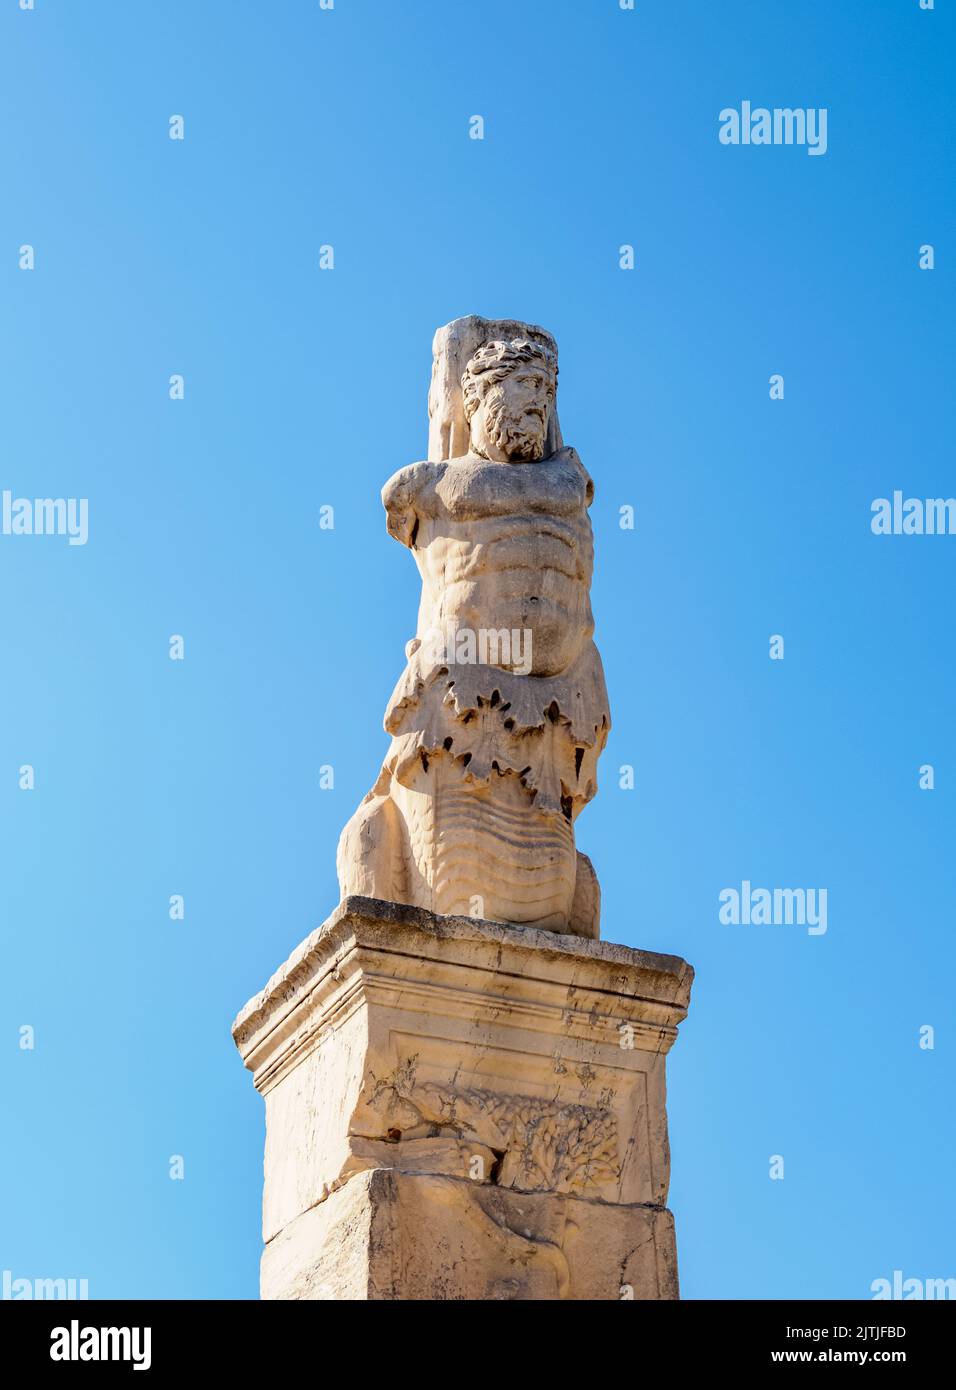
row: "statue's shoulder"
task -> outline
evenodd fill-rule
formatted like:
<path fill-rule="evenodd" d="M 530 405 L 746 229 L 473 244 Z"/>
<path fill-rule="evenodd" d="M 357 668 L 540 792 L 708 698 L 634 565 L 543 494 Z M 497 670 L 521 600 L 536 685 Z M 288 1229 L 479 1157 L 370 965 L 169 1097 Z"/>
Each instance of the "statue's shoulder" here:
<path fill-rule="evenodd" d="M 591 476 L 581 461 L 577 452 L 572 446 L 565 446 L 555 452 L 548 462 L 562 469 L 567 469 L 579 478 L 584 486 L 584 500 L 586 506 L 590 506 L 594 496 L 594 485 Z"/>
<path fill-rule="evenodd" d="M 425 489 L 438 483 L 446 470 L 448 464 L 422 461 L 405 466 L 392 475 L 381 490 L 382 501 L 387 513 L 387 530 L 397 539 L 407 545 L 414 527 L 414 513 L 416 503 Z"/>

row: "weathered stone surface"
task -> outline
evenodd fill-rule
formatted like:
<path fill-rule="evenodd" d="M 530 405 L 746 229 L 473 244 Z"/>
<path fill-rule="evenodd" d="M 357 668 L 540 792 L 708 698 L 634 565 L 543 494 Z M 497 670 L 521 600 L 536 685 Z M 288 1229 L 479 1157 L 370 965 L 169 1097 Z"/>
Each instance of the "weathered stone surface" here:
<path fill-rule="evenodd" d="M 522 1193 L 458 1178 L 376 1169 L 359 1175 L 339 1191 L 286 1226 L 266 1248 L 262 1263 L 262 1298 L 377 1300 L 659 1300 L 679 1297 L 673 1222 L 670 1212 L 650 1206 L 610 1206 L 593 1200 L 542 1193 Z"/>
<path fill-rule="evenodd" d="M 411 550 L 423 581 L 417 628 L 384 719 L 391 743 L 375 784 L 341 834 L 337 862 L 343 901 L 237 1017 L 233 1036 L 266 1104 L 262 1296 L 287 1299 L 584 1299 L 677 1297 L 665 1095 L 665 1058 L 688 1007 L 693 972 L 683 960 L 601 943 L 598 876 L 575 844 L 575 818 L 597 792 L 597 764 L 611 726 L 590 604 L 593 483 L 574 450 L 564 445 L 556 413 L 557 347 L 552 336 L 533 324 L 468 316 L 441 328 L 434 338 L 428 459 L 399 470 L 382 489 L 389 533 Z"/>
<path fill-rule="evenodd" d="M 551 335 L 532 324 L 468 316 L 440 329 L 434 337 L 428 460 L 403 467 L 382 489 L 389 533 L 411 550 L 423 579 L 417 629 L 406 649 L 408 664 L 388 703 L 384 725 L 392 740 L 378 779 L 342 833 L 337 860 L 342 897 L 355 894 L 590 937 L 599 934 L 600 896 L 594 868 L 575 848 L 574 820 L 597 791 L 597 764 L 610 728 L 610 713 L 590 604 L 594 544 L 588 511 L 595 488 L 574 449 L 563 446 L 556 410 L 557 348 Z"/>
<path fill-rule="evenodd" d="M 347 1243 L 335 1297 L 396 1297 L 385 1273 L 369 1266 L 367 1289 L 352 1267 L 363 1241 L 375 1251 L 374 1223 L 395 1219 L 406 1242 L 429 1206 L 442 1214 L 443 1256 L 432 1261 L 434 1212 L 419 1256 L 402 1256 L 420 1288 L 436 1288 L 480 1246 L 491 1262 L 467 1286 L 499 1290 L 458 1297 L 618 1297 L 591 1291 L 654 1233 L 631 1279 L 638 1297 L 677 1296 L 672 1222 L 664 1209 L 669 1177 L 664 1058 L 686 1013 L 693 972 L 680 958 L 356 897 L 348 899 L 294 954 L 236 1019 L 233 1036 L 266 1101 L 263 1296 L 313 1298 L 335 1261 L 326 1246 Z M 536 1292 L 558 1277 L 552 1244 L 564 1251 L 565 1220 L 578 1243 L 579 1283 L 564 1270 L 553 1294 Z M 402 1174 L 413 1185 L 369 1187 L 369 1174 Z M 519 1255 L 518 1239 L 543 1247 Z M 520 1221 L 534 1213 L 528 1237 Z M 522 1282 L 512 1266 L 531 1270 Z"/>

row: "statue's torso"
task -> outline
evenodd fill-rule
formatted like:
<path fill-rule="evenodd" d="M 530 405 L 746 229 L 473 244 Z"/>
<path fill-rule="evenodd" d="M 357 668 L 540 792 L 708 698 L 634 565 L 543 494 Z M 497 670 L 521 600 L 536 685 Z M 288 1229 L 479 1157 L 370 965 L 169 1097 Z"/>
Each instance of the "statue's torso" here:
<path fill-rule="evenodd" d="M 383 491 L 391 531 L 413 550 L 423 581 L 418 636 L 430 631 L 507 629 L 531 633 L 531 675 L 550 675 L 568 669 L 594 631 L 589 592 L 593 561 L 593 540 L 587 508 L 594 492 L 589 478 L 573 450 L 565 449 L 548 459 L 526 464 L 498 464 L 471 457 L 446 463 L 416 463 L 394 475 Z"/>

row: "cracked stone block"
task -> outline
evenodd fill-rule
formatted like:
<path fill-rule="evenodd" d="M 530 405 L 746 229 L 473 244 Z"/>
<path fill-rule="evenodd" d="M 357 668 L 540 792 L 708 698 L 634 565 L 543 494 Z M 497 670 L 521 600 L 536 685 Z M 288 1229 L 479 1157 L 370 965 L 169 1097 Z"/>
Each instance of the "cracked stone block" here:
<path fill-rule="evenodd" d="M 673 1217 L 665 1209 L 634 1205 L 612 1205 L 583 1198 L 538 1192 L 524 1193 L 453 1177 L 374 1169 L 359 1174 L 323 1202 L 298 1216 L 267 1245 L 262 1260 L 262 1297 L 272 1299 L 473 1301 L 552 1300 L 659 1300 L 679 1297 Z"/>
<path fill-rule="evenodd" d="M 237 1018 L 232 1032 L 266 1106 L 262 1294 L 271 1298 L 670 1298 L 678 1296 L 673 1221 L 666 1209 L 669 1163 L 665 1098 L 665 1057 L 687 1012 L 693 970 L 682 960 L 578 937 L 454 916 L 367 898 L 350 897 L 302 944 Z"/>

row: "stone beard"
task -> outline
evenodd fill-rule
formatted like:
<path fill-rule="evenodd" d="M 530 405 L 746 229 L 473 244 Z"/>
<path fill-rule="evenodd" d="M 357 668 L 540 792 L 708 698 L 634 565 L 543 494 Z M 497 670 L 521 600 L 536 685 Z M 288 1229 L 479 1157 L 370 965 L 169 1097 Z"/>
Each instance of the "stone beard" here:
<path fill-rule="evenodd" d="M 337 860 L 341 892 L 391 900 L 445 914 L 457 914 L 597 938 L 601 898 L 592 865 L 575 847 L 573 821 L 597 790 L 596 767 L 610 728 L 608 701 L 589 601 L 594 545 L 588 512 L 594 487 L 575 451 L 562 446 L 556 416 L 557 349 L 550 335 L 530 325 L 468 317 L 436 333 L 430 411 L 432 422 L 429 460 L 400 469 L 382 489 L 389 533 L 411 549 L 423 581 L 416 636 L 406 646 L 407 666 L 388 704 L 384 726 L 392 739 L 381 774 L 341 835 Z M 477 662 L 444 661 L 436 633 L 491 634 L 494 642 L 477 642 Z M 524 634 L 521 665 L 512 659 L 506 634 Z"/>

